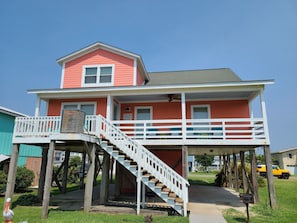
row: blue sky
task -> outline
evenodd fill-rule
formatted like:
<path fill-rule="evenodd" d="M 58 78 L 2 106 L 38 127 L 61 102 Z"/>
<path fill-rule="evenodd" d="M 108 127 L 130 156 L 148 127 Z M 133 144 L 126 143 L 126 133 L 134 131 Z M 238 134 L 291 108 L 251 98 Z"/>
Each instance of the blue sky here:
<path fill-rule="evenodd" d="M 230 68 L 244 80 L 261 80 L 274 79 L 276 84 L 267 86 L 265 90 L 265 97 L 270 130 L 272 152 L 287 148 L 297 146 L 297 108 L 296 91 L 297 77 L 296 73 L 297 55 L 297 0 L 257 0 L 243 1 L 211 0 L 207 1 L 199 0 L 179 1 L 165 0 L 161 1 L 153 0 L 120 0 L 114 1 L 88 0 L 84 1 L 60 0 L 45 1 L 41 0 L 12 1 L 4 0 L 0 3 L 0 64 L 1 70 L 0 95 L 0 105 L 33 116 L 36 102 L 35 95 L 26 94 L 28 89 L 58 88 L 60 84 L 61 69 L 55 60 L 59 58 L 98 41 L 124 49 L 142 55 L 147 71 L 158 71 L 219 68 L 226 67 Z"/>

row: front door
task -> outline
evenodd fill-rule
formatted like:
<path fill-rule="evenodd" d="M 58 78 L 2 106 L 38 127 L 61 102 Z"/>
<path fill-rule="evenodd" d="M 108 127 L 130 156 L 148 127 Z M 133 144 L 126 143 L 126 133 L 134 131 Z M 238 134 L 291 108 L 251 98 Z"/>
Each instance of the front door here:
<path fill-rule="evenodd" d="M 209 130 L 209 122 L 203 120 L 209 119 L 210 115 L 209 114 L 209 110 L 210 110 L 208 105 L 197 105 L 192 107 L 192 119 L 198 120 L 197 121 L 196 123 L 194 120 L 194 124 L 193 122 L 195 134 L 202 135 L 207 135 Z"/>
<path fill-rule="evenodd" d="M 152 108 L 150 107 L 136 107 L 135 110 L 135 120 L 151 120 L 152 118 Z M 143 137 L 147 131 L 147 127 L 150 126 L 151 126 L 151 124 L 147 122 L 139 122 L 141 123 L 136 123 L 136 127 L 137 137 L 141 136 Z"/>

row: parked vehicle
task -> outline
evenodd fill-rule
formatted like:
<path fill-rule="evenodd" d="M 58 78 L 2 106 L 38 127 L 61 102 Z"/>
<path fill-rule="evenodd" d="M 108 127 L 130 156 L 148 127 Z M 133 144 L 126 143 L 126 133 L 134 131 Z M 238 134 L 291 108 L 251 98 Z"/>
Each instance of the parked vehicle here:
<path fill-rule="evenodd" d="M 278 177 L 280 179 L 289 179 L 290 175 L 290 172 L 289 171 L 285 169 L 281 169 L 278 165 L 272 165 L 272 170 L 273 176 Z M 260 176 L 266 177 L 266 165 L 264 165 L 260 164 L 262 165 L 257 165 L 257 172 L 258 172 Z"/>

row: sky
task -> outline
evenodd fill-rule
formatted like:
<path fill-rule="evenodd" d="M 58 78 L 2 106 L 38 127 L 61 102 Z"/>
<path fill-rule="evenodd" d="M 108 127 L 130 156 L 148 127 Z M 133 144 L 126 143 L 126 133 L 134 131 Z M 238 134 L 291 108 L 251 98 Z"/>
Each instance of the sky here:
<path fill-rule="evenodd" d="M 26 92 L 30 89 L 60 88 L 61 67 L 56 63 L 57 59 L 83 48 L 98 41 L 141 55 L 148 72 L 220 68 L 230 68 L 243 80 L 274 80 L 275 84 L 266 86 L 264 94 L 266 105 L 271 143 L 271 151 L 277 151 L 297 146 L 297 95 L 296 91 L 297 83 L 296 67 L 297 63 L 297 0 L 251 0 L 247 1 L 229 0 L 189 0 L 183 1 L 161 0 L 111 0 L 107 1 L 97 0 L 74 1 L 70 0 L 53 0 L 49 1 L 41 0 L 1 0 L 0 5 L 0 106 L 15 110 L 28 115 L 33 115 L 36 103 L 36 96 Z"/>

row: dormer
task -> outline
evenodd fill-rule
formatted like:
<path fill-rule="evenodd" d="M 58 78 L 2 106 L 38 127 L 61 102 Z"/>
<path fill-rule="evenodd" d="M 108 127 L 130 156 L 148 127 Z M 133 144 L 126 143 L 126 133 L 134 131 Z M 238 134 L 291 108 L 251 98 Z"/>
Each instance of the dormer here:
<path fill-rule="evenodd" d="M 148 82 L 149 78 L 141 57 L 139 55 L 126 51 L 98 42 L 87 47 L 70 54 L 57 60 L 58 64 L 62 65 L 61 88 L 81 88 L 90 87 L 123 86 L 138 86 L 143 85 Z"/>

